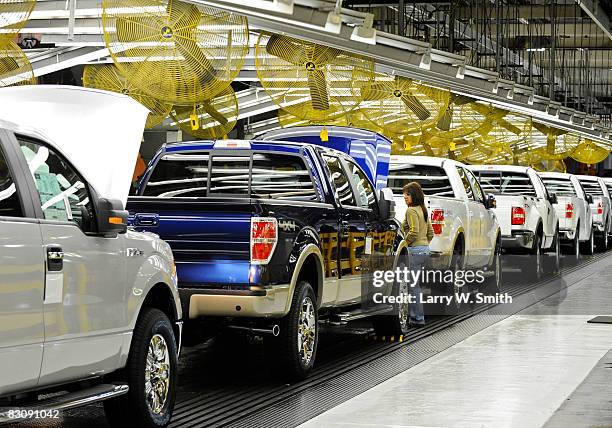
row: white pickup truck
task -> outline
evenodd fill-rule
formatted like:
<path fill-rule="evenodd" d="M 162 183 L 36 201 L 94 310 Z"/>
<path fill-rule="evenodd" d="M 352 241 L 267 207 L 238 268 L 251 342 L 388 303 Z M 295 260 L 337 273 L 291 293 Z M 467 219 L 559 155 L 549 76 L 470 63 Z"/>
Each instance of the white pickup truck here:
<path fill-rule="evenodd" d="M 536 257 L 530 258 L 531 267 L 536 277 L 540 277 L 546 270 L 544 264 L 549 265 L 549 271 L 555 272 L 559 271 L 560 259 L 559 221 L 552 205 L 557 202 L 556 194 L 550 195 L 539 176 L 534 169 L 527 167 L 504 165 L 471 165 L 470 169 L 476 174 L 485 192 L 494 194 L 497 201 L 496 213 L 502 232 L 502 246 L 506 253 L 532 254 Z M 543 251 L 552 253 L 552 263 L 545 263 L 542 255 Z"/>
<path fill-rule="evenodd" d="M 559 219 L 559 230 L 561 242 L 566 244 L 570 244 L 571 251 L 576 257 L 580 255 L 581 245 L 584 253 L 592 255 L 594 251 L 594 237 L 590 204 L 593 200 L 592 196 L 586 194 L 582 186 L 576 176 L 571 174 L 552 172 L 544 172 L 539 174 L 545 186 L 550 193 L 556 194 L 557 198 L 557 203 L 553 205 Z"/>
<path fill-rule="evenodd" d="M 607 186 L 602 178 L 594 176 L 582 175 L 578 175 L 577 177 L 586 193 L 592 196 L 591 209 L 593 220 L 593 228 L 595 232 L 597 244 L 600 250 L 604 251 L 609 248 L 610 244 L 609 236 L 612 231 L 612 203 L 610 194 Z"/>
<path fill-rule="evenodd" d="M 426 196 L 425 201 L 429 212 L 435 235 L 430 245 L 433 267 L 444 269 L 455 263 L 472 268 L 480 268 L 487 267 L 492 273 L 492 282 L 498 287 L 501 280 L 501 272 L 499 256 L 501 252 L 501 231 L 494 212 L 490 209 L 495 204 L 493 195 L 485 195 L 475 176 L 461 163 L 448 159 L 420 156 L 405 156 L 393 155 L 390 160 L 388 186 L 393 190 L 396 207 L 396 219 L 401 222 L 404 220 L 406 206 L 403 196 L 403 186 L 412 181 L 419 182 Z M 454 264 L 453 267 L 462 268 Z"/>

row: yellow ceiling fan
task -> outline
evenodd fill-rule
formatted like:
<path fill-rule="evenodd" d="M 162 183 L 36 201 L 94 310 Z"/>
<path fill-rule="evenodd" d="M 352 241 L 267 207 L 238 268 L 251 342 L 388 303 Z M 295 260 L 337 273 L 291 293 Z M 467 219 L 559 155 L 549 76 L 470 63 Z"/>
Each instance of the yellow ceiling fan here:
<path fill-rule="evenodd" d="M 0 0 L 0 43 L 9 41 L 14 39 L 18 32 L 24 27 L 30 16 L 36 4 L 36 0 Z"/>
<path fill-rule="evenodd" d="M 374 73 L 374 63 L 371 59 L 361 56 L 353 55 L 341 50 L 281 35 L 264 32 L 260 33 L 256 47 L 255 64 L 258 77 L 266 92 L 279 107 L 298 118 L 316 123 L 343 115 L 357 108 L 362 99 L 361 88 L 373 79 Z"/>
<path fill-rule="evenodd" d="M 30 62 L 20 47 L 12 41 L 6 40 L 0 42 L 0 87 L 37 84 L 37 80 L 35 76 Z"/>
<path fill-rule="evenodd" d="M 238 74 L 244 63 L 249 47 L 249 32 L 246 17 L 208 7 L 202 7 L 176 0 L 103 0 L 102 24 L 105 42 L 116 65 L 124 73 L 125 63 L 135 62 L 139 66 L 131 71 L 135 77 L 134 82 L 144 93 L 172 104 L 189 104 L 214 97 L 229 86 Z"/>

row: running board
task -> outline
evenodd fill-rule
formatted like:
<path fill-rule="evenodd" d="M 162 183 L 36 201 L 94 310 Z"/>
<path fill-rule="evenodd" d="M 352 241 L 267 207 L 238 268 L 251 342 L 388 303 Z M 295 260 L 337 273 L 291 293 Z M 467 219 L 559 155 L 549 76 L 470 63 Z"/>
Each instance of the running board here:
<path fill-rule="evenodd" d="M 376 310 L 365 311 L 361 309 L 358 309 L 354 311 L 341 313 L 336 313 L 330 317 L 330 323 L 335 324 L 341 324 L 372 316 L 378 315 L 382 315 L 391 312 L 393 309 L 392 305 L 387 307 L 383 307 Z"/>
<path fill-rule="evenodd" d="M 61 411 L 90 404 L 123 395 L 127 393 L 129 389 L 128 385 L 124 384 L 101 384 L 90 388 L 34 402 L 16 406 L 13 408 L 3 408 L 0 414 L 0 424 L 15 422 L 20 420 L 27 419 L 27 414 L 38 411 Z M 20 413 L 24 413 L 24 418 L 15 417 L 16 412 L 18 417 Z"/>

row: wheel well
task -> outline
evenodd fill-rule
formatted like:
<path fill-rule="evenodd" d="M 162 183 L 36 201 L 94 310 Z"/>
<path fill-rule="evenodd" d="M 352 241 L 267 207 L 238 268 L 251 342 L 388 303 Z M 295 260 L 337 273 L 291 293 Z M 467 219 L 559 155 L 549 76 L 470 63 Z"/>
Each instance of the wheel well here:
<path fill-rule="evenodd" d="M 166 314 L 173 325 L 174 325 L 177 320 L 177 316 L 175 309 L 173 297 L 167 286 L 167 285 L 160 283 L 154 285 L 148 293 L 143 303 L 142 308 L 146 307 L 159 309 Z"/>
<path fill-rule="evenodd" d="M 304 261 L 301 267 L 297 279 L 297 283 L 301 280 L 309 282 L 312 287 L 314 292 L 317 297 L 318 304 L 320 304 L 321 297 L 319 293 L 321 285 L 319 280 L 322 276 L 321 266 L 317 261 L 315 254 L 309 254 Z"/>
<path fill-rule="evenodd" d="M 464 237 L 463 233 L 459 233 L 456 238 L 453 250 L 453 253 L 455 253 L 455 249 L 458 248 L 461 255 L 463 255 L 465 251 L 465 248 Z"/>

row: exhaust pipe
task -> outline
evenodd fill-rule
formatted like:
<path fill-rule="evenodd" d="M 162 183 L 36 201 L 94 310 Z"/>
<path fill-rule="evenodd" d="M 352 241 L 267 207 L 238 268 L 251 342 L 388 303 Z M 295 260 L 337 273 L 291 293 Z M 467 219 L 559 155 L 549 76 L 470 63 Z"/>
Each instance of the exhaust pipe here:
<path fill-rule="evenodd" d="M 258 335 L 266 334 L 267 335 L 271 335 L 275 337 L 279 336 L 280 332 L 280 328 L 278 325 L 274 325 L 270 328 L 255 328 L 242 326 L 230 325 L 226 327 L 234 330 L 242 331 L 253 334 Z"/>

